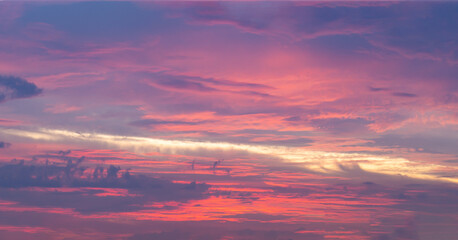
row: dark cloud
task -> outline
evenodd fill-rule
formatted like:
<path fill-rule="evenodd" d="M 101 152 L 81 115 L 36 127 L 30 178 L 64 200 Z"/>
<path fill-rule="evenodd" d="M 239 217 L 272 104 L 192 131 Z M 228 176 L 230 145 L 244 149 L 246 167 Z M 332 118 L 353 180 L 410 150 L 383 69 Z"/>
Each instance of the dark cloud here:
<path fill-rule="evenodd" d="M 293 122 L 297 122 L 302 120 L 300 116 L 291 116 L 293 117 L 284 118 L 285 121 Z"/>
<path fill-rule="evenodd" d="M 417 97 L 417 95 L 415 94 L 403 92 L 396 92 L 392 93 L 393 96 L 404 97 L 412 98 L 413 97 Z"/>
<path fill-rule="evenodd" d="M 373 121 L 362 118 L 329 118 L 325 119 L 317 119 L 311 120 L 311 125 L 320 130 L 328 131 L 334 133 L 354 133 L 367 131 L 368 129 L 367 125 L 373 123 Z"/>
<path fill-rule="evenodd" d="M 245 213 L 247 214 L 243 214 L 229 215 L 224 217 L 226 218 L 245 219 L 251 220 L 264 221 L 283 220 L 291 218 L 290 216 L 274 215 L 265 214 L 259 213 Z"/>
<path fill-rule="evenodd" d="M 249 96 L 254 96 L 266 98 L 271 98 L 276 97 L 270 94 L 254 91 L 236 91 L 233 93 L 236 93 Z"/>
<path fill-rule="evenodd" d="M 189 235 L 190 234 L 177 231 L 173 232 L 167 232 L 140 234 L 135 234 L 127 239 L 131 240 L 184 240 L 189 239 Z"/>
<path fill-rule="evenodd" d="M 392 92 L 391 94 L 392 96 L 403 97 L 408 97 L 412 98 L 413 97 L 417 97 L 417 95 L 412 93 L 402 92 Z M 374 87 L 369 87 L 368 89 L 372 92 L 384 92 L 392 90 L 390 88 Z"/>
<path fill-rule="evenodd" d="M 208 240 L 216 240 L 221 239 L 221 235 L 219 234 L 209 234 L 211 233 L 199 234 L 193 233 L 186 231 L 181 231 L 175 230 L 177 231 L 169 231 L 171 232 L 163 231 L 158 233 L 154 233 L 136 234 L 128 238 L 130 240 L 187 240 L 191 239 Z"/>
<path fill-rule="evenodd" d="M 272 97 L 271 95 L 266 93 L 260 92 L 254 90 L 271 89 L 271 87 L 262 84 L 258 84 L 245 82 L 240 82 L 221 79 L 199 77 L 195 76 L 177 75 L 165 73 L 156 73 L 152 74 L 146 74 L 152 77 L 152 83 L 162 87 L 171 88 L 179 90 L 186 90 L 204 92 L 222 91 L 227 92 L 232 92 L 241 94 L 246 95 L 251 95 L 263 97 Z M 228 90 L 223 88 L 226 87 L 233 87 L 240 90 Z"/>
<path fill-rule="evenodd" d="M 169 78 L 174 79 L 178 78 L 181 79 L 185 79 L 189 81 L 191 81 L 210 84 L 220 86 L 230 86 L 247 88 L 256 89 L 268 89 L 273 88 L 266 85 L 262 84 L 243 82 L 240 82 L 228 80 L 211 78 L 207 78 L 195 76 L 178 75 L 168 74 L 156 74 L 156 76 L 164 78 Z"/>
<path fill-rule="evenodd" d="M 29 82 L 26 80 L 18 77 L 10 76 L 6 76 L 0 75 L 0 102 L 13 99 L 24 98 L 35 96 L 41 93 L 42 89 L 38 88 L 34 83 Z"/>
<path fill-rule="evenodd" d="M 316 234 L 300 234 L 293 231 L 269 230 L 270 229 L 263 230 L 244 228 L 237 230 L 233 226 L 230 228 L 226 228 L 214 230 L 214 228 L 210 229 L 206 228 L 206 231 L 199 231 L 188 229 L 169 231 L 163 231 L 156 233 L 149 233 L 135 234 L 128 238 L 130 240 L 204 240 L 236 239 L 247 240 L 288 240 L 297 239 L 320 240 L 324 239 L 323 236 Z M 237 226 L 238 229 L 243 226 Z"/>
<path fill-rule="evenodd" d="M 143 120 L 139 120 L 130 122 L 130 125 L 140 127 L 147 127 L 161 125 L 197 125 L 209 122 L 210 121 L 198 121 L 194 122 L 182 121 L 170 121 L 166 120 L 150 119 L 141 119 Z"/>
<path fill-rule="evenodd" d="M 375 87 L 368 87 L 369 90 L 373 92 L 387 91 L 391 90 L 389 88 Z"/>
<path fill-rule="evenodd" d="M 217 91 L 217 89 L 205 85 L 199 82 L 192 81 L 187 79 L 179 78 L 175 78 L 169 77 L 167 78 L 162 78 L 155 80 L 155 83 L 161 86 L 166 87 L 177 89 L 196 91 L 206 92 Z"/>
<path fill-rule="evenodd" d="M 377 138 L 371 139 L 372 142 L 367 144 L 369 146 L 376 146 L 392 148 L 409 148 L 414 149 L 419 152 L 440 153 L 453 154 L 458 155 L 458 150 L 457 146 L 458 138 L 451 136 L 452 137 L 442 136 L 440 137 L 432 135 L 422 134 L 417 134 L 409 136 L 398 135 L 392 134 L 386 134 L 388 135 L 383 135 Z"/>
<path fill-rule="evenodd" d="M 388 234 L 381 234 L 376 236 L 371 239 L 376 240 L 395 240 L 402 239 L 411 240 L 415 240 L 420 239 L 416 230 L 411 228 L 412 227 L 397 227 L 392 233 Z"/>
<path fill-rule="evenodd" d="M 11 146 L 11 144 L 6 142 L 0 141 L 0 150 L 2 148 L 6 148 L 10 146 Z"/>
<path fill-rule="evenodd" d="M 28 164 L 23 161 L 16 163 L 6 164 L 0 167 L 0 199 L 18 202 L 25 205 L 48 207 L 59 207 L 72 208 L 81 213 L 104 212 L 117 212 L 138 210 L 143 208 L 144 203 L 155 201 L 175 201 L 182 202 L 192 199 L 200 199 L 205 197 L 204 193 L 208 189 L 208 185 L 193 182 L 189 184 L 174 183 L 164 179 L 160 179 L 148 176 L 131 174 L 128 170 L 123 170 L 119 167 L 111 165 L 107 167 L 97 166 L 91 169 L 82 165 L 83 157 L 74 161 L 68 160 L 66 165 L 50 164 Z M 74 188 L 71 192 L 46 190 L 48 188 Z M 127 191 L 120 194 L 109 195 L 110 189 L 123 189 Z M 45 189 L 41 191 L 29 190 L 31 186 Z"/>
<path fill-rule="evenodd" d="M 452 159 L 448 160 L 444 160 L 444 162 L 453 163 L 458 163 L 458 159 Z"/>

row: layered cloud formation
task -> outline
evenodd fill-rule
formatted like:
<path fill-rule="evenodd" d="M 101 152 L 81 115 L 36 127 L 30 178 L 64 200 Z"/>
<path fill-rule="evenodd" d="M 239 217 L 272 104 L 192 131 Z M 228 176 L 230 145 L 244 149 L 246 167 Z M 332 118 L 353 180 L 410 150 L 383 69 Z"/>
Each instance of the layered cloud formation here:
<path fill-rule="evenodd" d="M 0 2 L 0 235 L 7 239 L 282 239 L 452 239 L 457 233 L 458 108 L 458 44 L 458 4 L 449 2 L 137 2 L 56 1 L 52 2 Z"/>

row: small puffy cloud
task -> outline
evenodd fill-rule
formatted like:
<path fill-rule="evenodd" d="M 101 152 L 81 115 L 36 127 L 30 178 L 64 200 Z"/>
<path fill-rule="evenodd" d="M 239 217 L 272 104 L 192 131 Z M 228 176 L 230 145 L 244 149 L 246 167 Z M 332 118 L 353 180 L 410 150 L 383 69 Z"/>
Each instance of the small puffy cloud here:
<path fill-rule="evenodd" d="M 42 89 L 38 88 L 35 84 L 28 81 L 22 78 L 11 76 L 4 76 L 0 75 L 0 102 L 3 102 L 9 100 L 21 98 L 26 98 L 38 95 L 42 92 Z"/>

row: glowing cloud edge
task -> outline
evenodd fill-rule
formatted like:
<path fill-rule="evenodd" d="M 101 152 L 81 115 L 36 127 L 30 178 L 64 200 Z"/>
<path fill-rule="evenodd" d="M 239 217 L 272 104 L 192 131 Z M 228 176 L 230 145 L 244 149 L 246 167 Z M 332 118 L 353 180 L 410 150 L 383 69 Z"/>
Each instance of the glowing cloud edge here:
<path fill-rule="evenodd" d="M 184 140 L 171 140 L 156 138 L 129 136 L 109 135 L 110 134 L 76 132 L 66 130 L 41 128 L 36 130 L 10 129 L 0 129 L 0 134 L 2 134 L 35 140 L 55 142 L 61 142 L 88 143 L 103 147 L 114 149 L 131 151 L 138 154 L 143 154 L 153 152 L 158 152 L 168 154 L 186 154 L 199 155 L 199 152 L 205 151 L 210 152 L 243 152 L 277 158 L 285 162 L 301 164 L 306 168 L 316 172 L 329 174 L 341 172 L 342 170 L 341 166 L 355 166 L 356 163 L 363 171 L 388 175 L 400 175 L 423 180 L 446 181 L 458 183 L 458 179 L 450 177 L 440 177 L 433 175 L 433 172 L 440 170 L 443 166 L 435 164 L 424 164 L 408 160 L 404 158 L 354 153 L 347 153 L 306 150 L 299 148 L 280 146 L 274 146 L 239 144 L 223 142 L 207 142 Z"/>

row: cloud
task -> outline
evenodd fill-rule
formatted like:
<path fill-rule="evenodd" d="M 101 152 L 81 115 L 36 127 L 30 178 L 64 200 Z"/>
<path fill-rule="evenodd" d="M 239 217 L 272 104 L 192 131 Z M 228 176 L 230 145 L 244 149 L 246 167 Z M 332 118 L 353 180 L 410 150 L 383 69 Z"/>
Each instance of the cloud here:
<path fill-rule="evenodd" d="M 374 44 L 397 53 L 402 56 L 409 58 L 421 59 L 437 61 L 446 61 L 452 64 L 456 64 L 457 60 L 454 54 L 458 48 L 455 40 L 458 36 L 455 30 L 458 26 L 455 14 L 457 10 L 456 4 L 450 2 L 430 3 L 408 3 L 404 2 L 393 6 L 390 11 L 404 11 L 408 9 L 411 17 L 402 19 L 397 15 L 386 24 L 380 26 L 380 34 L 369 37 Z M 392 21 L 398 19 L 401 21 Z"/>
<path fill-rule="evenodd" d="M 311 124 L 317 128 L 317 129 L 331 132 L 340 134 L 345 133 L 353 133 L 364 132 L 368 130 L 368 125 L 374 122 L 363 118 L 325 118 L 323 119 L 315 119 L 311 120 Z"/>
<path fill-rule="evenodd" d="M 163 88 L 170 90 L 190 91 L 211 93 L 212 92 L 225 92 L 264 97 L 273 97 L 267 93 L 259 92 L 258 90 L 272 89 L 272 87 L 266 85 L 253 83 L 232 81 L 230 80 L 210 78 L 195 76 L 183 75 L 167 73 L 148 73 L 147 76 L 151 77 L 150 84 L 156 87 Z"/>
<path fill-rule="evenodd" d="M 135 234 L 127 239 L 131 240 L 151 240 L 149 239 L 158 240 L 185 240 L 190 238 L 189 233 L 179 232 L 180 231 L 176 231 L 172 232 L 162 232 L 158 233 L 142 234 Z"/>
<path fill-rule="evenodd" d="M 233 81 L 229 80 L 204 77 L 185 75 L 166 73 L 156 73 L 151 75 L 155 78 L 170 80 L 172 81 L 177 79 L 206 84 L 211 84 L 215 86 L 231 86 L 244 88 L 255 89 L 271 89 L 272 87 L 263 84 L 244 82 Z"/>
<path fill-rule="evenodd" d="M 415 94 L 404 92 L 392 92 L 391 94 L 392 96 L 403 97 L 409 97 L 407 98 L 417 97 L 417 95 Z M 390 88 L 376 87 L 368 87 L 369 91 L 374 92 L 384 92 L 391 91 L 391 89 Z"/>
<path fill-rule="evenodd" d="M 240 214 L 223 216 L 226 218 L 244 219 L 262 221 L 267 221 L 280 220 L 289 219 L 290 217 L 291 216 L 276 215 L 272 215 L 260 213 L 247 213 L 243 214 Z"/>
<path fill-rule="evenodd" d="M 22 98 L 26 98 L 38 95 L 42 92 L 42 89 L 38 88 L 35 84 L 27 81 L 27 80 L 17 77 L 0 75 L 0 102 L 15 99 Z"/>
<path fill-rule="evenodd" d="M 210 122 L 208 121 L 198 121 L 194 122 L 186 121 L 175 121 L 169 120 L 149 119 L 141 119 L 143 120 L 139 120 L 130 122 L 130 125 L 140 127 L 147 127 L 161 125 L 198 125 L 200 124 Z"/>
<path fill-rule="evenodd" d="M 371 239 L 378 240 L 394 240 L 401 239 L 416 240 L 421 239 L 419 236 L 418 231 L 413 223 L 410 223 L 405 226 L 395 228 L 392 233 L 388 234 L 379 234 L 375 236 Z"/>
<path fill-rule="evenodd" d="M 187 90 L 205 92 L 209 92 L 216 91 L 217 89 L 210 87 L 198 82 L 195 82 L 183 79 L 176 78 L 172 79 L 173 78 L 169 78 L 167 79 L 163 78 L 156 81 L 154 82 L 161 86 L 176 89 Z"/>
<path fill-rule="evenodd" d="M 279 2 L 270 2 L 268 3 L 237 3 L 199 4 L 191 4 L 182 12 L 194 23 L 213 25 L 221 24 L 228 25 L 232 25 L 244 31 L 257 34 L 274 35 L 280 35 L 292 37 L 298 37 L 313 38 L 327 35 L 344 34 L 365 33 L 370 31 L 370 23 L 374 22 L 362 14 L 360 9 L 353 7 L 348 8 L 322 5 L 318 6 L 302 6 L 299 4 L 287 4 Z M 355 19 L 345 17 L 355 15 L 365 20 L 358 23 Z M 372 11 L 373 16 L 383 17 L 383 11 L 376 12 Z M 366 11 L 371 11 L 369 7 Z"/>
<path fill-rule="evenodd" d="M 11 144 L 6 142 L 0 141 L 0 149 L 3 148 L 7 148 L 11 146 Z"/>
<path fill-rule="evenodd" d="M 362 169 L 382 174 L 393 175 L 397 175 L 401 174 L 410 177 L 422 179 L 458 181 L 455 177 L 443 177 L 439 178 L 433 173 L 442 168 L 442 166 L 435 164 L 419 165 L 415 162 L 404 158 L 365 154 L 316 151 L 300 148 L 270 145 L 240 144 L 225 142 L 194 141 L 188 140 L 171 140 L 156 138 L 112 135 L 105 134 L 73 132 L 65 130 L 43 129 L 33 131 L 14 129 L 0 129 L 0 133 L 11 136 L 42 141 L 75 143 L 84 144 L 93 148 L 98 147 L 126 150 L 141 154 L 154 152 L 158 152 L 168 154 L 180 154 L 192 156 L 220 156 L 224 155 L 235 156 L 238 154 L 250 154 L 256 156 L 262 156 L 268 159 L 280 159 L 286 162 L 294 163 L 298 164 L 311 171 L 333 174 L 342 170 L 339 166 L 349 164 L 358 164 Z M 340 127 L 346 127 L 343 123 Z M 350 120 L 350 127 L 353 123 Z"/>
<path fill-rule="evenodd" d="M 373 92 L 388 91 L 390 90 L 390 88 L 376 87 L 368 87 L 369 90 Z"/>
<path fill-rule="evenodd" d="M 442 2 L 416 3 L 410 2 L 374 4 L 356 3 L 312 3 L 306 4 L 298 3 L 288 4 L 275 2 L 273 3 L 246 3 L 188 4 L 183 12 L 184 17 L 193 23 L 212 25 L 231 25 L 243 31 L 259 35 L 288 37 L 297 40 L 319 39 L 320 45 L 325 45 L 324 49 L 331 48 L 341 51 L 349 51 L 344 47 L 346 43 L 353 50 L 362 50 L 357 47 L 364 47 L 373 53 L 380 51 L 384 52 L 395 53 L 408 59 L 417 59 L 439 61 L 446 61 L 452 64 L 458 63 L 458 46 L 454 40 L 458 36 L 454 30 L 457 26 L 455 16 L 456 4 Z M 327 38 L 328 36 L 347 36 L 350 38 Z M 343 46 L 339 48 L 332 48 L 338 45 Z M 366 43 L 358 40 L 365 39 Z"/>
<path fill-rule="evenodd" d="M 418 152 L 441 153 L 458 155 L 457 143 L 458 141 L 457 137 L 452 135 L 448 136 L 446 135 L 438 136 L 434 134 L 429 134 L 425 133 L 423 134 L 413 134 L 409 136 L 394 134 L 390 134 L 382 135 L 376 138 L 371 139 L 373 142 L 366 144 L 369 146 L 377 146 L 393 148 L 407 148 L 414 149 Z"/>
<path fill-rule="evenodd" d="M 412 97 L 417 97 L 417 95 L 415 94 L 403 92 L 395 92 L 391 94 L 394 96 L 403 97 L 414 98 Z"/>
<path fill-rule="evenodd" d="M 149 176 L 132 174 L 128 171 L 112 165 L 107 167 L 99 166 L 92 168 L 82 166 L 84 156 L 73 162 L 70 158 L 65 165 L 51 164 L 36 164 L 23 162 L 6 164 L 0 167 L 0 198 L 5 200 L 18 202 L 26 205 L 46 207 L 57 207 L 72 208 L 81 213 L 133 211 L 146 208 L 142 205 L 148 202 L 174 201 L 183 202 L 193 199 L 201 199 L 205 197 L 204 193 L 210 186 L 206 184 L 193 182 L 189 184 L 176 183 L 163 179 L 154 178 Z M 64 189 L 74 189 L 68 192 Z"/>
<path fill-rule="evenodd" d="M 268 229 L 264 230 L 246 228 L 246 222 L 241 225 L 236 225 L 229 228 L 223 228 L 213 227 L 203 232 L 195 229 L 176 229 L 172 231 L 162 231 L 154 233 L 144 233 L 134 234 L 127 240 L 187 240 L 191 239 L 208 240 L 232 239 L 255 240 L 299 239 L 318 240 L 324 239 L 323 236 L 316 234 L 305 234 L 297 233 L 293 230 L 289 231 L 281 230 L 272 230 Z"/>
<path fill-rule="evenodd" d="M 112 231 L 121 231 L 124 237 L 136 233 L 139 239 L 205 239 L 225 215 L 241 221 L 237 228 L 224 224 L 226 231 L 250 228 L 237 234 L 215 235 L 215 239 L 290 239 L 368 238 L 369 233 L 384 234 L 393 239 L 413 237 L 390 219 L 381 222 L 379 215 L 415 215 L 425 208 L 441 221 L 430 221 L 438 226 L 445 225 L 444 216 L 456 214 L 456 194 L 449 190 L 436 200 L 433 193 L 421 187 L 391 190 L 403 186 L 401 175 L 442 181 L 439 173 L 455 171 L 453 163 L 441 165 L 441 159 L 456 159 L 456 157 L 414 152 L 393 158 L 410 145 L 422 147 L 424 152 L 454 151 L 454 137 L 441 142 L 443 135 L 422 143 L 406 137 L 379 139 L 369 146 L 363 146 L 367 139 L 384 137 L 373 132 L 375 124 L 380 131 L 401 132 L 415 138 L 414 132 L 430 124 L 392 130 L 394 125 L 409 124 L 424 112 L 432 112 L 431 117 L 438 117 L 445 110 L 455 117 L 454 105 L 444 106 L 435 101 L 436 96 L 449 104 L 458 102 L 453 90 L 443 83 L 442 77 L 457 78 L 440 62 L 405 49 L 409 41 L 421 51 L 438 59 L 429 38 L 442 31 L 440 26 L 456 24 L 449 19 L 440 23 L 429 21 L 431 8 L 421 4 L 404 7 L 362 7 L 356 2 L 350 7 L 321 5 L 297 6 L 303 3 L 215 3 L 196 4 L 78 3 L 25 5 L 24 29 L 13 25 L 17 32 L 28 32 L 29 26 L 44 27 L 40 33 L 47 33 L 47 26 L 62 33 L 62 38 L 54 39 L 7 36 L 1 39 L 6 58 L 1 65 L 9 73 L 30 76 L 30 81 L 53 92 L 35 101 L 15 101 L 4 105 L 5 118 L 22 119 L 21 126 L 0 127 L 0 139 L 14 143 L 14 149 L 0 149 L 5 153 L 23 156 L 65 145 L 69 148 L 95 149 L 87 159 L 81 159 L 79 150 L 63 151 L 56 157 L 44 155 L 33 163 L 13 163 L 0 167 L 1 224 L 27 224 L 30 220 L 25 213 L 35 212 L 38 224 L 48 224 L 64 235 L 69 228 L 89 239 L 99 239 L 92 232 L 105 231 L 97 227 L 60 221 L 46 213 L 61 207 L 82 219 L 78 213 L 95 213 L 95 217 L 104 216 Z M 178 27 L 169 23 L 189 20 L 166 8 L 184 7 L 194 14 L 193 25 Z M 333 226 L 338 230 L 354 230 L 363 236 L 348 236 L 319 229 Z M 178 234 L 164 225 L 180 224 L 180 214 L 188 219 Z M 281 220 L 303 234 L 282 234 Z M 451 48 L 446 54 L 456 54 L 453 43 L 437 42 L 437 48 Z M 428 27 L 428 21 L 435 27 L 427 36 L 410 32 Z M 212 190 L 205 192 L 205 185 L 189 182 L 195 179 L 212 183 Z M 135 170 L 126 171 L 127 166 L 137 166 L 139 172 L 151 172 L 152 176 L 139 176 Z M 46 158 L 60 160 L 63 164 L 36 164 Z M 146 132 L 131 126 L 156 127 L 161 131 Z M 215 216 L 214 225 L 198 219 L 203 216 Z M 372 181 L 363 185 L 345 185 L 346 181 Z M 124 149 L 140 154 L 130 158 L 126 152 L 108 149 Z M 417 28 L 412 18 L 427 19 Z M 130 218 L 151 218 L 157 221 L 130 221 Z M 297 214 L 297 219 L 282 219 L 282 215 Z M 405 201 L 404 206 L 392 206 L 394 200 Z M 147 14 L 139 7 L 158 9 Z M 147 223 L 149 227 L 138 232 L 138 225 Z M 205 202 L 207 195 L 223 197 Z M 321 221 L 321 226 L 309 227 L 312 221 Z M 150 69 L 166 73 L 146 75 Z M 69 72 L 96 73 L 65 76 Z M 341 154 L 341 149 L 363 154 Z M 20 205 L 38 206 L 21 211 Z M 223 155 L 225 162 L 211 166 Z M 55 131 L 38 127 L 62 128 L 66 130 Z M 101 159 L 111 163 L 105 165 L 96 165 Z M 454 172 L 448 180 L 458 181 Z M 379 186 L 391 179 L 386 189 Z M 107 236 L 103 238 L 119 239 L 123 236 Z M 383 228 L 388 224 L 397 225 L 392 229 Z M 60 104 L 46 109 L 51 102 Z M 446 27 L 441 35 L 451 33 Z M 177 182 L 152 177 L 160 176 Z M 453 134 L 454 126 L 446 128 Z M 340 144 L 353 145 L 344 149 Z M 378 154 L 392 150 L 393 154 Z"/>

